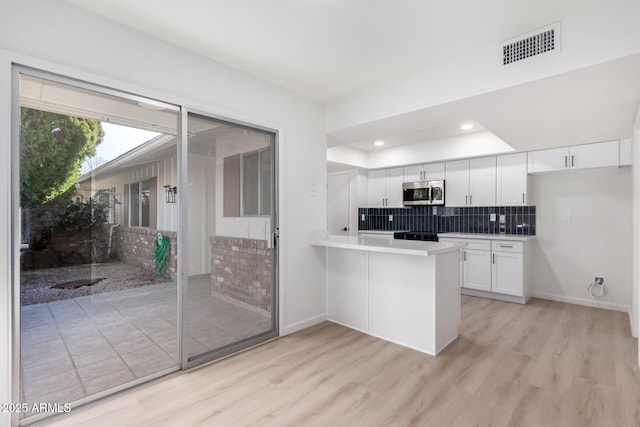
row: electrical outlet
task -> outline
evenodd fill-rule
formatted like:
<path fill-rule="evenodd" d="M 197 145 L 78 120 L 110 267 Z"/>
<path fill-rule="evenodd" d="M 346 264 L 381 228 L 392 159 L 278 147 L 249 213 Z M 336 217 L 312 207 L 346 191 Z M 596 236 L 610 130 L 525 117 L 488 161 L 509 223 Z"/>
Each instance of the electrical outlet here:
<path fill-rule="evenodd" d="M 491 222 L 495 222 L 496 220 L 496 213 L 491 213 L 490 216 L 490 220 Z"/>
<path fill-rule="evenodd" d="M 393 220 L 393 215 L 389 215 L 389 221 L 392 222 Z"/>
<path fill-rule="evenodd" d="M 362 214 L 361 217 L 361 221 L 365 221 L 365 214 Z"/>
<path fill-rule="evenodd" d="M 606 285 L 606 277 L 604 276 L 595 276 L 594 281 L 595 284 L 600 285 Z"/>

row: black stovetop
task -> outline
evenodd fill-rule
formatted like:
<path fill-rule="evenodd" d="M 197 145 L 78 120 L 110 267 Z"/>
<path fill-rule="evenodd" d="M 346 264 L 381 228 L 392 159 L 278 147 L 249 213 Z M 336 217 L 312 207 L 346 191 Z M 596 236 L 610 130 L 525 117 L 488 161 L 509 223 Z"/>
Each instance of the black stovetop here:
<path fill-rule="evenodd" d="M 438 241 L 438 237 L 436 233 L 421 231 L 410 231 L 408 232 L 398 232 L 394 233 L 394 238 L 397 239 L 411 240 L 426 241 L 431 241 L 436 242 Z"/>

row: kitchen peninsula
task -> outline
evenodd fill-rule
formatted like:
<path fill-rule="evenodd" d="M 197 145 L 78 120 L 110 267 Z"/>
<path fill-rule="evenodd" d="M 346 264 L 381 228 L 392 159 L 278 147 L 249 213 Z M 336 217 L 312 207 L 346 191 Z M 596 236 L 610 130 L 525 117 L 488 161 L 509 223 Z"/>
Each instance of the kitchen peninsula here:
<path fill-rule="evenodd" d="M 395 343 L 435 356 L 457 337 L 460 320 L 459 260 L 459 253 L 465 244 L 440 242 L 423 242 L 387 239 L 372 239 L 344 236 L 329 236 L 326 232 L 312 236 L 312 245 L 327 248 L 327 294 L 328 320 Z"/>

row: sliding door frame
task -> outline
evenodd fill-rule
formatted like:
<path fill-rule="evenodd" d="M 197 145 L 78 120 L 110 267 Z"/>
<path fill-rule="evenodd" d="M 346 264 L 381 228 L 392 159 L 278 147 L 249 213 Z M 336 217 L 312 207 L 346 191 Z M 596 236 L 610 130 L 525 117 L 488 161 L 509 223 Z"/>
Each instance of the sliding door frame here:
<path fill-rule="evenodd" d="M 11 275 L 12 305 L 11 309 L 12 331 L 12 368 L 11 379 L 12 401 L 17 403 L 22 401 L 20 396 L 21 368 L 20 291 L 20 252 L 21 230 L 19 226 L 21 219 L 19 210 L 20 202 L 20 110 L 21 106 L 20 95 L 20 83 L 21 75 L 27 75 L 87 90 L 138 102 L 142 102 L 167 109 L 177 113 L 177 125 L 180 130 L 180 119 L 179 115 L 181 107 L 173 104 L 119 90 L 23 65 L 13 63 L 12 67 L 11 146 L 11 222 L 12 226 L 11 245 L 12 269 Z M 99 392 L 74 401 L 71 407 L 74 408 L 83 405 L 164 376 L 179 371 L 182 365 L 180 347 L 177 351 L 178 360 L 174 367 L 167 368 L 144 377 Z M 12 425 L 27 425 L 51 417 L 50 413 L 37 414 L 21 419 L 19 413 L 13 413 L 12 418 Z M 177 295 L 180 295 L 181 282 L 177 280 Z M 177 334 L 181 331 L 180 316 L 178 316 Z M 181 140 L 177 136 L 177 151 L 181 145 Z M 178 238 L 182 234 L 178 228 Z M 178 260 L 178 272 L 180 268 L 180 260 Z M 180 304 L 177 305 L 178 314 L 180 309 Z"/>
<path fill-rule="evenodd" d="M 280 201 L 279 190 L 280 155 L 279 130 L 187 107 L 183 101 L 166 102 L 151 96 L 138 95 L 131 91 L 115 89 L 117 83 L 109 82 L 113 87 L 90 82 L 89 79 L 100 80 L 99 76 L 91 76 L 86 80 L 14 62 L 11 67 L 11 180 L 10 193 L 11 197 L 10 216 L 12 227 L 10 247 L 11 251 L 11 314 L 11 390 L 13 402 L 20 402 L 21 359 L 20 302 L 20 246 L 21 239 L 20 216 L 20 76 L 24 74 L 104 94 L 158 106 L 178 113 L 177 142 L 178 188 L 181 195 L 178 207 L 177 254 L 177 359 L 177 368 L 169 368 L 142 379 L 135 380 L 75 401 L 72 407 L 77 407 L 166 375 L 195 367 L 262 343 L 279 336 L 280 317 L 279 214 Z M 272 287 L 271 304 L 272 310 L 270 330 L 210 353 L 205 357 L 189 361 L 186 355 L 184 340 L 185 325 L 184 321 L 185 285 L 188 279 L 188 242 L 185 211 L 188 201 L 188 145 L 187 120 L 190 113 L 250 129 L 264 131 L 272 134 L 271 220 L 272 264 L 271 279 Z M 26 425 L 48 418 L 51 414 L 40 414 L 21 419 L 15 412 L 12 416 L 12 425 Z M 49 64 L 46 68 L 58 68 Z"/>
<path fill-rule="evenodd" d="M 182 257 L 179 256 L 179 270 L 183 286 L 179 287 L 179 298 L 181 302 L 179 310 L 181 317 L 179 322 L 181 329 L 179 334 L 182 369 L 187 370 L 225 357 L 260 344 L 279 336 L 279 242 L 279 223 L 278 219 L 279 197 L 279 183 L 278 179 L 279 163 L 279 132 L 274 129 L 201 111 L 201 110 L 184 107 L 181 110 L 180 133 L 179 164 L 179 191 L 187 197 L 180 200 L 179 212 L 180 230 L 184 231 L 179 234 L 186 238 L 188 226 L 185 211 L 188 201 L 187 187 L 188 183 L 187 175 L 188 167 L 188 118 L 190 114 L 250 130 L 257 130 L 266 132 L 272 135 L 271 156 L 272 165 L 271 178 L 271 226 L 270 235 L 272 247 L 271 291 L 271 329 L 267 331 L 190 358 L 184 338 L 187 331 L 184 309 L 188 292 L 184 284 L 188 284 L 188 245 L 186 241 L 182 240 Z"/>

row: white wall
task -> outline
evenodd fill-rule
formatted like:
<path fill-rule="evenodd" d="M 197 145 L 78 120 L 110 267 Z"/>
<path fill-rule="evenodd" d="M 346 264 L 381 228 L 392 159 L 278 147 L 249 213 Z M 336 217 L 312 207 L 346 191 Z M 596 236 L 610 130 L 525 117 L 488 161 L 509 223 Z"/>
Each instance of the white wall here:
<path fill-rule="evenodd" d="M 627 312 L 631 304 L 632 284 L 632 237 L 630 232 L 632 224 L 632 180 L 630 167 L 596 169 L 544 175 L 535 175 L 530 177 L 531 204 L 536 206 L 536 238 L 533 242 L 533 274 L 534 296 L 579 304 L 595 306 Z M 596 276 L 606 276 L 608 294 L 597 301 L 588 294 L 588 286 Z"/>
<path fill-rule="evenodd" d="M 631 327 L 633 336 L 637 338 L 640 331 L 640 234 L 640 108 L 639 106 L 634 125 L 634 132 L 632 146 L 632 153 L 633 163 L 632 170 L 633 192 L 633 206 L 632 213 L 633 223 L 632 232 L 633 246 L 632 257 L 633 262 L 632 287 L 632 301 L 630 314 L 631 318 Z M 639 343 L 638 361 L 640 366 L 640 341 Z"/>
<path fill-rule="evenodd" d="M 340 146 L 336 147 L 331 147 L 327 149 L 327 161 L 349 165 L 358 168 L 369 168 L 369 153 L 362 150 L 346 146 Z"/>
<path fill-rule="evenodd" d="M 471 134 L 437 139 L 426 142 L 394 147 L 383 150 L 371 151 L 369 157 L 369 168 L 382 168 L 441 161 L 454 159 L 512 152 L 513 148 L 492 133 L 485 131 Z"/>
<path fill-rule="evenodd" d="M 323 111 L 321 105 L 265 82 L 79 9 L 62 0 L 4 0 L 0 17 L 0 87 L 3 95 L 0 99 L 0 186 L 3 190 L 0 213 L 0 345 L 0 355 L 0 402 L 11 402 L 9 383 L 11 345 L 9 340 L 11 280 L 10 213 L 10 130 L 10 64 L 14 62 L 157 99 L 274 129 L 279 132 L 280 244 L 280 332 L 286 334 L 326 318 L 324 252 L 312 248 L 308 242 L 309 231 L 326 228 L 326 139 L 323 132 Z M 0 426 L 9 424 L 9 414 L 0 414 Z"/>
<path fill-rule="evenodd" d="M 434 139 L 428 141 L 368 151 L 362 150 L 347 146 L 332 147 L 327 149 L 327 160 L 338 163 L 366 169 L 384 168 L 457 159 L 478 156 L 506 153 L 514 151 L 512 147 L 487 130 L 465 135 Z"/>
<path fill-rule="evenodd" d="M 329 102 L 326 111 L 326 130 L 332 131 L 431 107 L 513 86 L 530 81 L 574 70 L 634 54 L 639 52 L 640 27 L 636 21 L 640 13 L 640 2 L 629 0 L 592 1 L 593 8 L 584 8 L 580 13 L 564 18 L 561 23 L 561 55 L 539 56 L 533 66 L 522 64 L 506 67 L 502 66 L 499 47 L 496 43 L 465 55 L 454 56 L 451 61 L 430 68 L 414 70 Z"/>

